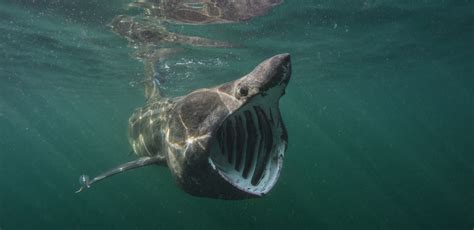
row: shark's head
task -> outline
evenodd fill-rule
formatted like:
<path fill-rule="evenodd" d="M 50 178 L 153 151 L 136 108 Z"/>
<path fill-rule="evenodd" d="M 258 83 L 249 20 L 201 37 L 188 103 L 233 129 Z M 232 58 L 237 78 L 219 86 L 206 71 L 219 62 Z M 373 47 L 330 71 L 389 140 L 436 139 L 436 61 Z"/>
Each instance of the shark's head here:
<path fill-rule="evenodd" d="M 263 61 L 253 71 L 237 80 L 212 88 L 198 90 L 176 100 L 175 105 L 170 111 L 168 126 L 165 130 L 165 142 L 167 146 L 167 163 L 180 186 L 186 191 L 194 195 L 226 199 L 238 199 L 263 196 L 270 191 L 278 179 L 282 166 L 284 153 L 287 146 L 287 133 L 279 109 L 279 100 L 284 93 L 291 75 L 290 54 L 280 54 Z"/>

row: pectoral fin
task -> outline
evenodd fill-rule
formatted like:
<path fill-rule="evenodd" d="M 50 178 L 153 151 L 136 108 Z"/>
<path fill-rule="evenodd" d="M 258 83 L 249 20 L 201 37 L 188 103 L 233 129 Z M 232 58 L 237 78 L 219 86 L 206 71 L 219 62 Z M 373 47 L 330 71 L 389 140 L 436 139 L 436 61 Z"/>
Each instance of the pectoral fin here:
<path fill-rule="evenodd" d="M 146 166 L 150 165 L 163 164 L 164 160 L 163 157 L 160 157 L 156 156 L 154 157 L 142 157 L 136 160 L 124 163 L 116 167 L 97 176 L 91 180 L 88 179 L 90 178 L 86 175 L 81 175 L 79 179 L 81 185 L 80 189 L 79 189 L 75 192 L 78 193 L 86 189 L 91 187 L 92 184 L 102 180 L 106 178 L 129 170 Z"/>

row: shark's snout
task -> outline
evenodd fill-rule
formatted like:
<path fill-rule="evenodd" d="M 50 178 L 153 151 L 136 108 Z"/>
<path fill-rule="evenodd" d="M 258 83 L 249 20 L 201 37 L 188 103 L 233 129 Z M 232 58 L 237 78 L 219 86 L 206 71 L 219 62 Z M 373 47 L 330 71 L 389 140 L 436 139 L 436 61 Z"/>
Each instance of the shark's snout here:
<path fill-rule="evenodd" d="M 259 95 L 265 96 L 269 94 L 274 94 L 276 100 L 284 93 L 291 76 L 291 59 L 289 54 L 279 54 L 281 55 L 276 55 L 262 62 L 251 72 L 234 83 L 233 91 L 228 93 L 235 96 L 236 99 L 241 100 L 249 100 Z"/>
<path fill-rule="evenodd" d="M 283 54 L 277 55 L 269 59 L 268 58 L 269 62 L 268 65 L 264 66 L 268 73 L 267 78 L 268 83 L 267 87 L 270 88 L 279 85 L 283 88 L 286 87 L 291 76 L 291 59 L 290 54 L 286 53 L 287 54 Z"/>
<path fill-rule="evenodd" d="M 281 74 L 281 79 L 280 83 L 284 83 L 287 84 L 290 79 L 291 75 L 291 58 L 290 54 L 286 53 L 285 54 L 281 54 L 274 57 L 275 58 L 275 62 L 277 63 L 279 71 Z"/>

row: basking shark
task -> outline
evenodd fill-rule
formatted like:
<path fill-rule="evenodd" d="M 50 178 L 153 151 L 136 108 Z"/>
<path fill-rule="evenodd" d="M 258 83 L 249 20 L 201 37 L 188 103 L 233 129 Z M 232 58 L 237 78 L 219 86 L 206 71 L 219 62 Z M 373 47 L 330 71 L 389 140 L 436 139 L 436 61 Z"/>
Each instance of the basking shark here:
<path fill-rule="evenodd" d="M 291 63 L 289 54 L 279 54 L 264 61 L 248 74 L 236 80 L 211 88 L 198 89 L 184 96 L 173 98 L 161 97 L 158 84 L 147 84 L 145 90 L 148 100 L 146 105 L 136 110 L 129 119 L 129 141 L 138 159 L 120 165 L 90 180 L 88 176 L 82 175 L 80 179 L 82 186 L 77 192 L 81 192 L 97 182 L 116 174 L 132 169 L 153 165 L 168 166 L 177 184 L 186 192 L 195 196 L 223 199 L 241 199 L 264 196 L 273 188 L 279 177 L 282 167 L 284 155 L 287 148 L 288 135 L 279 110 L 279 100 L 284 94 L 291 76 Z"/>

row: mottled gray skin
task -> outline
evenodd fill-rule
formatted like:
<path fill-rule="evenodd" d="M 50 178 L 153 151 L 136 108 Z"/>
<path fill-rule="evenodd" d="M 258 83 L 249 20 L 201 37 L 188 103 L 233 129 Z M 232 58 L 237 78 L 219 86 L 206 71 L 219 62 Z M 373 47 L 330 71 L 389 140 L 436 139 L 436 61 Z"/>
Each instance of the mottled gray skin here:
<path fill-rule="evenodd" d="M 241 199 L 262 196 L 269 192 L 276 182 L 280 173 L 283 161 L 283 155 L 287 146 L 287 134 L 279 110 L 279 99 L 284 94 L 291 75 L 290 55 L 286 54 L 280 54 L 268 59 L 256 67 L 253 71 L 239 79 L 212 88 L 200 89 L 182 97 L 150 99 L 147 105 L 136 110 L 129 120 L 129 140 L 135 154 L 139 156 L 139 160 L 123 164 L 89 181 L 87 177 L 80 177 L 83 182 L 83 186 L 79 191 L 89 187 L 93 183 L 120 172 L 148 165 L 161 165 L 169 168 L 177 183 L 187 193 L 197 196 L 224 199 Z M 265 172 L 259 176 L 259 182 L 253 185 L 248 182 L 239 185 L 239 174 L 232 174 L 233 166 L 219 158 L 223 153 L 216 145 L 229 143 L 219 139 L 218 135 L 222 135 L 223 125 L 228 119 L 232 119 L 244 110 L 261 107 L 271 111 L 254 116 L 259 118 L 260 126 L 271 123 L 272 135 L 266 138 L 272 138 L 272 149 L 268 148 L 268 160 L 264 167 L 256 163 L 253 167 L 256 172 L 258 167 Z M 260 119 L 265 117 L 269 120 L 264 122 Z M 258 123 L 251 123 L 246 122 L 250 126 Z M 233 127 L 237 130 L 242 127 Z M 263 131 L 258 132 L 263 135 Z"/>

